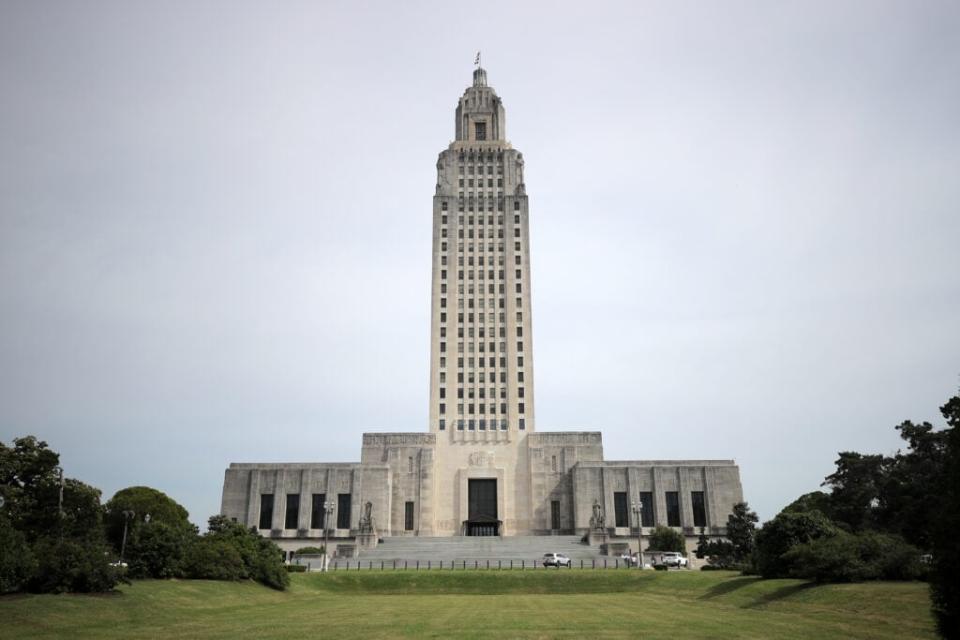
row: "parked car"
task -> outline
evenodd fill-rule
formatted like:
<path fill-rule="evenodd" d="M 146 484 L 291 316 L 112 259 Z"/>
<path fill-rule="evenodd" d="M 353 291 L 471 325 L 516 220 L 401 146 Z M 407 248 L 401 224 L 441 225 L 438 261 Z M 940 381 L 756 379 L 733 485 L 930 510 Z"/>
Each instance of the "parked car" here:
<path fill-rule="evenodd" d="M 562 566 L 571 567 L 571 562 L 570 558 L 563 554 L 559 553 L 545 553 L 542 561 L 544 567 L 554 566 L 558 568 Z"/>
<path fill-rule="evenodd" d="M 663 564 L 669 567 L 688 567 L 688 559 L 679 552 L 666 552 L 662 554 Z"/>

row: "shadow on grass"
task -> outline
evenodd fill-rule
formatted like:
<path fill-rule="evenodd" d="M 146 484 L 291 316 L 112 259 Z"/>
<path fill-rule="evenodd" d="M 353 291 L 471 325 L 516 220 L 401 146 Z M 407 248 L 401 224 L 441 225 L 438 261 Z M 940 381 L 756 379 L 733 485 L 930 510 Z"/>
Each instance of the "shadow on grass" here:
<path fill-rule="evenodd" d="M 750 604 L 744 608 L 753 608 L 762 607 L 769 604 L 792 597 L 804 591 L 817 586 L 815 582 L 807 582 L 803 583 L 785 586 L 765 594 L 759 596 Z"/>
<path fill-rule="evenodd" d="M 725 595 L 756 583 L 763 579 L 756 576 L 743 576 L 730 579 L 715 585 L 697 599 L 704 600 L 708 600 Z"/>

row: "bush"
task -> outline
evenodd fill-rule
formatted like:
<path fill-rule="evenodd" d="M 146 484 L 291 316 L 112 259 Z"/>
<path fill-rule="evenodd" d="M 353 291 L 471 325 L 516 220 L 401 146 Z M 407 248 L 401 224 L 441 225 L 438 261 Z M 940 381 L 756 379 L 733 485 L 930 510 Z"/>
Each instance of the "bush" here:
<path fill-rule="evenodd" d="M 256 529 L 249 529 L 238 523 L 231 521 L 224 516 L 214 516 L 209 519 L 208 532 L 201 539 L 215 539 L 230 545 L 239 555 L 243 564 L 243 578 L 249 578 L 276 589 L 283 590 L 289 585 L 289 576 L 284 567 L 282 552 L 276 544 L 260 536 Z"/>
<path fill-rule="evenodd" d="M 754 558 L 757 571 L 765 578 L 790 577 L 792 567 L 791 562 L 797 558 L 784 558 L 785 554 L 796 545 L 803 544 L 819 538 L 836 535 L 840 530 L 819 511 L 799 512 L 789 512 L 783 511 L 772 520 L 766 523 L 757 534 Z"/>
<path fill-rule="evenodd" d="M 226 540 L 209 537 L 201 537 L 192 544 L 186 554 L 184 568 L 187 577 L 196 579 L 229 580 L 234 581 L 244 579 L 248 576 L 242 557 L 233 544 Z"/>
<path fill-rule="evenodd" d="M 711 571 L 726 570 L 726 568 L 724 567 L 709 564 L 701 566 L 700 571 Z"/>
<path fill-rule="evenodd" d="M 181 526 L 171 525 L 163 522 L 151 523 L 138 528 L 133 536 L 128 536 L 126 554 L 129 564 L 129 576 L 135 578 L 168 578 L 184 576 L 184 563 L 187 550 L 195 536 L 191 531 Z"/>
<path fill-rule="evenodd" d="M 12 527 L 11 523 L 4 517 L 0 516 L 0 594 L 19 591 L 25 585 L 36 569 L 36 561 L 24 535 Z"/>
<path fill-rule="evenodd" d="M 668 527 L 657 525 L 649 537 L 648 549 L 659 551 L 668 551 L 686 553 L 685 540 L 682 534 Z"/>
<path fill-rule="evenodd" d="M 659 571 L 667 571 L 668 567 L 664 564 L 655 564 L 654 566 L 653 564 L 653 569 Z"/>
<path fill-rule="evenodd" d="M 34 552 L 37 559 L 37 570 L 27 583 L 28 590 L 37 593 L 88 592 L 102 592 L 112 590 L 121 579 L 119 569 L 110 563 L 111 554 L 108 546 L 98 533 L 83 539 L 66 539 L 61 542 L 56 538 L 42 538 L 34 545 Z"/>
<path fill-rule="evenodd" d="M 285 566 L 287 573 L 301 573 L 307 571 L 307 566 L 303 565 L 296 565 L 290 564 Z"/>
<path fill-rule="evenodd" d="M 295 552 L 295 555 L 323 555 L 325 551 L 324 547 L 315 547 L 309 546 L 307 547 L 303 547 L 299 549 Z"/>
<path fill-rule="evenodd" d="M 848 582 L 883 579 L 888 580 L 910 580 L 919 578 L 924 573 L 919 561 L 920 552 L 897 536 L 869 532 L 857 535 L 841 531 L 829 537 L 823 537 L 794 546 L 783 555 L 784 562 L 790 566 L 790 576 L 809 579 L 819 582 Z"/>

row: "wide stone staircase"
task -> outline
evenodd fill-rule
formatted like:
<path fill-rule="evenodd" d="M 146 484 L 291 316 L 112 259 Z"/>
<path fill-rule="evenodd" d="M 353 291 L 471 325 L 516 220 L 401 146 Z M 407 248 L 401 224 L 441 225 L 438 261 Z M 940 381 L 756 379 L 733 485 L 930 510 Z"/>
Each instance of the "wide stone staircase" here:
<path fill-rule="evenodd" d="M 424 567 L 428 562 L 435 568 L 441 563 L 448 566 L 455 561 L 458 566 L 465 562 L 468 567 L 476 563 L 484 566 L 498 562 L 507 567 L 512 560 L 515 566 L 539 564 L 544 553 L 550 552 L 566 554 L 578 567 L 581 560 L 602 562 L 604 557 L 600 555 L 599 549 L 582 544 L 579 536 L 557 536 L 470 537 L 466 536 L 440 537 L 387 537 L 374 549 L 361 551 L 359 557 L 351 562 L 354 567 L 359 563 L 364 567 L 383 564 L 387 566 L 419 563 Z M 347 561 L 339 560 L 340 564 L 346 565 Z M 613 564 L 613 558 L 608 558 L 609 562 Z"/>

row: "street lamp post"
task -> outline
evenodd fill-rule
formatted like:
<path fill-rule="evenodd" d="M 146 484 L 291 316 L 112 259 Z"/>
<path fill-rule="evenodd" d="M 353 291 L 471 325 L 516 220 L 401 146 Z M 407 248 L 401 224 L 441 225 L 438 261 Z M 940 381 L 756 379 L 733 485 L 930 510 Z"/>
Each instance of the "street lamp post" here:
<path fill-rule="evenodd" d="M 644 559 L 642 547 L 642 516 L 643 504 L 642 499 L 638 501 L 634 501 L 632 505 L 633 510 L 637 524 L 638 534 L 638 569 L 644 569 Z"/>
<path fill-rule="evenodd" d="M 328 543 L 329 525 L 329 521 L 334 509 L 334 503 L 330 500 L 326 500 L 323 505 L 324 511 L 324 546 L 323 571 L 327 571 L 328 566 L 329 548 Z"/>
<path fill-rule="evenodd" d="M 123 561 L 124 557 L 128 526 L 129 522 L 134 518 L 135 514 L 134 510 L 123 510 L 122 514 L 124 518 L 124 526 L 121 549 L 120 562 L 121 568 L 123 565 Z"/>

